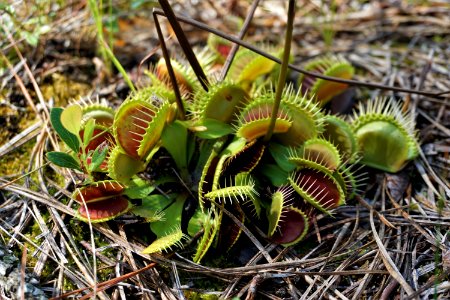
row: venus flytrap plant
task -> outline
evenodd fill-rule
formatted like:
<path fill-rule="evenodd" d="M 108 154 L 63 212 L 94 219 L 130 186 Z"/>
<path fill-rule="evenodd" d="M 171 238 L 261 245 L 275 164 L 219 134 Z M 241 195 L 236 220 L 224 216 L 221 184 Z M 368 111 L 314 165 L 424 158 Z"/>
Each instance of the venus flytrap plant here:
<path fill-rule="evenodd" d="M 52 109 L 52 126 L 71 151 L 48 153 L 49 159 L 56 164 L 87 173 L 89 181 L 74 193 L 73 197 L 88 208 L 79 208 L 79 218 L 85 220 L 88 213 L 91 220 L 101 222 L 129 211 L 147 220 L 156 238 L 143 253 L 165 252 L 179 246 L 190 237 L 198 237 L 193 257 L 194 262 L 201 262 L 211 247 L 226 250 L 236 244 L 243 229 L 223 212 L 228 210 L 241 222 L 268 223 L 267 234 L 271 241 L 287 246 L 295 245 L 305 237 L 312 219 L 318 213 L 332 215 L 334 209 L 343 204 L 357 193 L 361 181 L 354 167 L 358 162 L 384 170 L 397 171 L 418 154 L 410 115 L 401 113 L 398 106 L 381 100 L 361 109 L 350 124 L 343 118 L 328 115 L 320 108 L 347 86 L 303 76 L 303 87 L 307 87 L 312 91 L 303 95 L 285 82 L 289 60 L 295 1 L 290 0 L 287 31 L 281 68 L 273 61 L 245 50 L 239 54 L 226 80 L 219 82 L 207 76 L 197 68 L 203 65 L 202 60 L 187 54 L 188 60 L 198 62 L 192 69 L 175 59 L 168 59 L 168 52 L 150 75 L 152 85 L 132 93 L 118 108 L 116 113 L 106 108 L 89 109 L 71 106 L 65 109 Z M 342 59 L 327 58 L 310 64 L 312 71 L 343 78 L 351 78 L 354 69 Z M 275 91 L 265 85 L 275 72 L 279 77 Z M 99 171 L 108 172 L 102 176 L 111 178 L 97 181 L 93 174 Z M 137 175 L 142 172 L 152 179 L 144 180 Z M 400 143 L 396 146 L 390 136 L 391 132 Z M 387 150 L 381 148 L 380 141 L 388 144 Z M 165 164 L 160 163 L 162 156 L 169 159 Z M 183 96 L 173 92 L 181 87 Z M 174 68 L 172 76 L 169 65 Z M 176 20 L 168 15 L 172 23 Z"/>
<path fill-rule="evenodd" d="M 114 218 L 128 211 L 131 207 L 128 199 L 122 196 L 124 185 L 119 182 L 110 180 L 102 181 L 96 181 L 94 176 L 96 172 L 106 172 L 107 166 L 106 162 L 109 148 L 114 144 L 113 137 L 108 128 L 101 125 L 96 125 L 96 120 L 105 120 L 104 124 L 108 124 L 109 114 L 111 111 L 97 107 L 82 107 L 77 104 L 73 104 L 65 109 L 55 108 L 51 110 L 51 118 L 52 126 L 63 141 L 70 149 L 69 153 L 63 152 L 51 152 L 47 153 L 47 158 L 55 164 L 64 167 L 73 169 L 84 173 L 88 176 L 81 187 L 77 188 L 72 196 L 80 205 L 77 212 L 77 216 L 80 220 L 95 222 L 103 222 Z"/>

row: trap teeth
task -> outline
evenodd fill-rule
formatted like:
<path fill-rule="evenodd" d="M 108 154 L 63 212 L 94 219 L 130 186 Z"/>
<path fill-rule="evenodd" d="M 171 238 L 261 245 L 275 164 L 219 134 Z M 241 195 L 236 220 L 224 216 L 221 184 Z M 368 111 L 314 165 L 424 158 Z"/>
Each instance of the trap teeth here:
<path fill-rule="evenodd" d="M 244 138 L 249 141 L 264 136 L 267 132 L 270 124 L 273 105 L 273 99 L 264 97 L 260 99 L 256 99 L 244 108 L 239 117 L 239 124 L 237 129 L 236 136 Z M 292 123 L 291 118 L 287 111 L 281 106 L 277 113 L 277 117 L 275 122 L 274 133 L 284 133 L 288 131 Z"/>
<path fill-rule="evenodd" d="M 337 180 L 332 177 L 330 173 L 310 168 L 304 168 L 292 173 L 288 180 L 294 189 L 305 201 L 326 214 L 331 214 L 331 210 L 345 203 L 345 195 L 341 186 Z"/>
<path fill-rule="evenodd" d="M 248 49 L 241 48 L 237 53 L 232 65 L 231 66 L 227 78 L 235 81 L 243 87 L 246 91 L 250 91 L 255 84 L 258 80 L 266 75 L 271 74 L 277 67 L 278 69 L 277 63 Z M 270 50 L 267 52 L 270 52 L 276 56 L 280 56 L 280 53 L 276 53 Z"/>
<path fill-rule="evenodd" d="M 214 52 L 216 61 L 217 63 L 222 64 L 224 63 L 227 57 L 230 52 L 232 47 L 232 43 L 213 34 L 210 34 L 208 37 L 207 44 L 210 50 Z"/>
<path fill-rule="evenodd" d="M 77 217 L 83 221 L 87 221 L 89 220 L 94 223 L 103 222 L 110 220 L 128 211 L 131 206 L 127 198 L 123 197 L 122 194 L 125 187 L 119 182 L 112 180 L 108 180 L 104 181 L 96 182 L 86 186 L 77 189 L 73 194 L 74 200 L 81 204 L 77 212 Z"/>
<path fill-rule="evenodd" d="M 97 125 L 101 125 L 106 127 L 110 127 L 113 123 L 114 117 L 114 110 L 111 108 L 105 105 L 99 104 L 87 104 L 82 107 L 83 108 L 82 112 L 83 112 L 82 118 L 83 116 L 83 122 L 85 122 L 90 119 L 95 119 L 95 121 Z"/>
<path fill-rule="evenodd" d="M 174 59 L 169 59 L 172 66 L 178 86 L 179 86 L 180 92 L 185 93 L 189 93 L 189 94 L 193 93 L 195 86 L 195 81 L 192 76 L 187 70 L 185 66 Z M 171 89 L 173 88 L 170 79 L 166 62 L 162 57 L 158 62 L 155 69 L 155 74 L 158 80 L 164 83 Z"/>
<path fill-rule="evenodd" d="M 283 93 L 281 103 L 282 101 L 282 106 L 288 113 L 291 117 L 292 124 L 287 132 L 277 134 L 276 137 L 281 143 L 287 146 L 298 146 L 302 144 L 308 139 L 315 138 L 323 131 L 323 119 L 324 117 L 317 103 L 309 97 L 303 96 L 298 92 L 295 92 L 292 86 L 288 86 Z"/>
<path fill-rule="evenodd" d="M 280 244 L 284 246 L 289 246 L 297 243 L 302 240 L 308 231 L 309 225 L 309 219 L 307 215 L 301 210 L 295 207 L 290 207 L 282 210 L 282 217 L 278 223 L 276 229 L 270 237 L 271 241 Z"/>
<path fill-rule="evenodd" d="M 89 218 L 92 223 L 106 222 L 113 219 L 127 212 L 131 207 L 131 205 L 128 200 L 124 197 L 118 196 L 120 197 L 111 198 L 107 201 L 103 201 L 91 203 L 87 203 L 86 206 L 81 205 L 77 213 L 77 217 L 82 220 L 88 222 Z M 85 210 L 87 206 L 87 211 Z"/>
<path fill-rule="evenodd" d="M 103 200 L 121 195 L 124 189 L 124 185 L 117 181 L 113 180 L 104 180 L 106 181 L 101 181 L 93 183 L 89 185 L 79 188 L 73 193 L 72 197 L 77 203 L 83 204 L 83 202 L 90 203 L 94 202 L 103 201 Z"/>
<path fill-rule="evenodd" d="M 110 133 L 108 128 L 100 125 L 94 125 L 92 133 L 92 137 L 89 141 L 85 148 L 85 155 L 96 150 L 100 152 L 104 147 L 108 147 L 108 154 L 115 145 L 114 138 L 112 134 Z M 107 159 L 105 159 L 95 171 L 103 172 L 107 172 Z M 81 140 L 84 140 L 85 129 L 84 128 L 80 130 L 79 136 L 80 136 Z M 88 156 L 86 162 L 88 166 L 92 163 L 92 156 Z"/>
<path fill-rule="evenodd" d="M 146 93 L 140 93 L 138 92 L 123 103 L 116 114 L 114 121 L 114 135 L 118 144 L 125 153 L 137 160 L 145 160 L 148 155 L 158 142 L 165 125 L 167 117 L 170 111 L 170 106 L 168 102 L 160 99 L 155 96 L 148 98 Z"/>
<path fill-rule="evenodd" d="M 341 164 L 341 157 L 339 152 L 333 144 L 326 140 L 319 138 L 307 140 L 301 148 L 293 153 L 289 158 L 290 161 L 300 166 L 312 167 L 318 169 L 324 169 L 325 171 L 334 172 Z"/>

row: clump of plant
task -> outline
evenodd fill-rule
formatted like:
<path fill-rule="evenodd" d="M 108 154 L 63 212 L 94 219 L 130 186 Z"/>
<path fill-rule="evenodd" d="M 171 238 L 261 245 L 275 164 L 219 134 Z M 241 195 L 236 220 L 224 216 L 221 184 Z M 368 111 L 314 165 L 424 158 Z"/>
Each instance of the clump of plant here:
<path fill-rule="evenodd" d="M 315 215 L 321 213 L 332 215 L 334 209 L 343 204 L 357 192 L 359 183 L 353 171 L 356 161 L 384 170 L 397 171 L 418 152 L 409 115 L 402 113 L 398 107 L 380 100 L 360 110 L 349 124 L 342 118 L 329 115 L 320 107 L 342 90 L 341 86 L 325 81 L 316 80 L 310 85 L 311 92 L 296 91 L 286 83 L 287 64 L 290 58 L 290 26 L 280 66 L 247 50 L 241 52 L 242 62 L 238 58 L 226 80 L 219 81 L 209 78 L 204 87 L 190 73 L 188 66 L 178 65 L 172 58 L 160 61 L 151 76 L 153 85 L 132 93 L 114 112 L 105 108 L 88 109 L 77 105 L 52 110 L 52 126 L 68 148 L 68 152 L 51 152 L 46 155 L 54 163 L 86 175 L 86 179 L 72 196 L 80 205 L 77 216 L 81 219 L 99 222 L 111 219 L 128 211 L 146 219 L 156 238 L 144 252 L 152 253 L 180 246 L 188 238 L 199 237 L 193 259 L 199 263 L 211 247 L 227 250 L 235 244 L 242 232 L 242 224 L 252 222 L 259 225 L 271 241 L 287 246 L 296 244 L 304 238 Z M 310 66 L 312 70 L 343 78 L 351 77 L 354 69 L 348 63 L 328 57 Z M 279 76 L 277 82 L 265 85 L 276 68 Z M 293 1 L 291 1 L 289 22 L 293 20 Z M 181 86 L 183 93 L 172 93 Z M 304 87 L 309 79 L 303 77 Z M 131 208 L 130 200 L 137 204 Z M 275 91 L 267 86 L 276 86 Z"/>
<path fill-rule="evenodd" d="M 64 109 L 55 107 L 51 111 L 51 123 L 56 132 L 69 150 L 65 152 L 56 151 L 47 153 L 47 157 L 50 161 L 59 166 L 76 170 L 84 174 L 85 178 L 81 187 L 77 188 L 72 196 L 74 200 L 80 204 L 78 211 L 78 218 L 95 222 L 103 222 L 114 218 L 126 212 L 130 207 L 128 200 L 121 196 L 124 186 L 119 182 L 112 180 L 98 180 L 99 174 L 107 172 L 107 163 L 110 149 L 116 144 L 108 126 L 112 123 L 114 115 L 113 110 L 106 106 L 98 103 L 94 103 L 81 106 L 75 103 Z"/>

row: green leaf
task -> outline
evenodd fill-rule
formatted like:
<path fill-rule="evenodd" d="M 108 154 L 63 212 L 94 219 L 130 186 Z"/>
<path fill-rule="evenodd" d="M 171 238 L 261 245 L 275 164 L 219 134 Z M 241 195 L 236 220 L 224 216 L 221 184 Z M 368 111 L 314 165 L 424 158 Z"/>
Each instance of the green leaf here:
<path fill-rule="evenodd" d="M 52 126 L 56 132 L 65 144 L 71 149 L 78 154 L 79 150 L 79 140 L 78 136 L 75 135 L 70 132 L 62 125 L 61 120 L 61 115 L 64 109 L 60 108 L 52 108 L 50 114 L 50 119 Z"/>
<path fill-rule="evenodd" d="M 283 185 L 287 183 L 288 179 L 288 174 L 290 174 L 277 165 L 273 164 L 265 164 L 261 169 L 262 174 L 268 178 L 272 184 L 273 185 L 278 187 Z"/>
<path fill-rule="evenodd" d="M 189 221 L 187 230 L 188 234 L 192 237 L 194 236 L 203 229 L 204 224 L 208 218 L 208 214 L 204 212 L 199 208 L 195 211 L 195 213 L 194 214 Z"/>
<path fill-rule="evenodd" d="M 83 145 L 86 146 L 88 145 L 91 140 L 93 136 L 95 125 L 95 119 L 89 119 L 84 127 L 83 138 Z"/>
<path fill-rule="evenodd" d="M 78 137 L 81 126 L 82 116 L 82 109 L 79 105 L 75 104 L 71 105 L 64 109 L 61 115 L 61 122 L 64 127 L 70 132 Z"/>
<path fill-rule="evenodd" d="M 296 167 L 296 165 L 288 160 L 289 155 L 289 151 L 290 151 L 288 147 L 275 143 L 270 143 L 269 148 L 268 146 L 269 151 L 279 167 L 283 170 L 287 172 L 289 172 L 293 171 Z"/>
<path fill-rule="evenodd" d="M 58 166 L 68 168 L 79 170 L 81 171 L 80 165 L 78 161 L 77 161 L 70 155 L 66 153 L 62 152 L 58 152 L 54 151 L 55 152 L 47 152 L 46 156 L 51 162 Z"/>
<path fill-rule="evenodd" d="M 157 5 L 157 2 L 154 0 L 132 0 L 130 5 L 131 9 L 135 10 L 139 8 L 143 5 L 146 4 Z"/>
<path fill-rule="evenodd" d="M 179 169 L 187 169 L 187 144 L 188 132 L 186 127 L 181 123 L 176 121 L 166 126 L 161 136 L 163 146 L 170 154 L 174 160 L 176 164 Z"/>
<path fill-rule="evenodd" d="M 163 195 L 159 194 L 154 194 L 156 195 L 151 195 L 146 197 L 142 199 L 142 205 L 136 206 L 132 208 L 132 212 L 137 215 L 144 218 L 154 218 L 159 215 L 160 217 L 167 215 L 164 213 L 160 213 L 164 210 L 162 209 L 169 204 L 171 200 Z M 166 205 L 160 205 L 164 203 Z M 126 195 L 128 195 L 127 193 L 126 191 Z"/>
<path fill-rule="evenodd" d="M 196 133 L 197 136 L 203 139 L 214 139 L 233 133 L 234 131 L 233 127 L 229 124 L 224 123 L 220 121 L 213 119 L 204 119 L 200 125 L 206 127 L 206 131 L 200 131 Z"/>
<path fill-rule="evenodd" d="M 136 178 L 133 178 L 129 185 L 125 190 L 124 194 L 128 196 L 129 198 L 134 199 L 142 199 L 146 197 L 155 190 L 156 186 L 149 183 L 149 182 L 138 177 L 134 177 Z"/>
<path fill-rule="evenodd" d="M 91 163 L 89 168 L 91 172 L 92 171 L 98 170 L 98 169 L 105 159 L 107 155 L 109 146 L 105 143 L 102 143 L 95 149 L 92 155 L 92 158 Z"/>
<path fill-rule="evenodd" d="M 169 228 L 177 227 L 181 227 L 181 219 L 184 203 L 187 197 L 187 194 L 176 195 L 177 198 L 171 203 L 167 203 L 172 200 L 166 198 L 163 200 L 160 198 L 158 199 L 160 204 L 166 203 L 166 204 L 165 208 L 159 205 L 158 206 L 154 205 L 156 210 L 163 211 L 166 217 L 164 221 L 152 223 L 150 225 L 152 231 L 156 234 L 158 238 L 162 237 L 166 235 Z"/>
<path fill-rule="evenodd" d="M 40 36 L 39 32 L 30 32 L 22 31 L 21 36 L 25 39 L 28 44 L 34 47 L 36 47 L 39 41 L 39 36 Z"/>

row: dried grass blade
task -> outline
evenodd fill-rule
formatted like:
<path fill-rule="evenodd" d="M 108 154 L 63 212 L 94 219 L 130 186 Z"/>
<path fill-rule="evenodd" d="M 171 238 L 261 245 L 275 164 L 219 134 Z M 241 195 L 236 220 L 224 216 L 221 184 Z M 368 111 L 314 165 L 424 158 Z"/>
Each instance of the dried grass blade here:
<path fill-rule="evenodd" d="M 373 236 L 375 240 L 381 255 L 381 257 L 386 268 L 390 274 L 394 279 L 398 281 L 408 295 L 413 295 L 414 291 L 410 285 L 406 281 L 403 276 L 399 271 L 395 264 L 392 260 L 385 247 L 379 237 L 375 227 L 374 220 L 374 212 L 372 209 L 370 212 L 370 223 L 372 231 Z"/>

